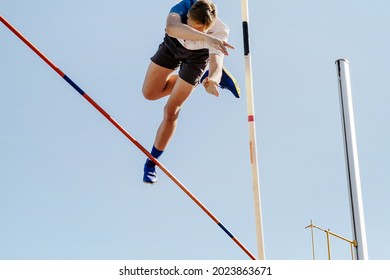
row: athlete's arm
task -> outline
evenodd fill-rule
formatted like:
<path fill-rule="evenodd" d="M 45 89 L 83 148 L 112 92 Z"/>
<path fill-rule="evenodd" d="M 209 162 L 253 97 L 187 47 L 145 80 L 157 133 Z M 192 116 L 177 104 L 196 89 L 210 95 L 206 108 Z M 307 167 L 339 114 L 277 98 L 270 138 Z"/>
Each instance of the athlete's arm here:
<path fill-rule="evenodd" d="M 203 80 L 203 85 L 208 93 L 213 94 L 211 95 L 219 96 L 218 86 L 220 82 L 222 74 L 223 61 L 224 55 L 210 54 L 209 61 L 209 76 Z"/>
<path fill-rule="evenodd" d="M 169 36 L 186 40 L 198 41 L 202 41 L 211 47 L 213 47 L 218 50 L 222 51 L 223 55 L 228 55 L 227 48 L 235 48 L 224 41 L 217 38 L 195 29 L 186 24 L 183 24 L 181 21 L 180 15 L 175 13 L 170 13 L 167 18 L 166 25 L 166 31 Z"/>

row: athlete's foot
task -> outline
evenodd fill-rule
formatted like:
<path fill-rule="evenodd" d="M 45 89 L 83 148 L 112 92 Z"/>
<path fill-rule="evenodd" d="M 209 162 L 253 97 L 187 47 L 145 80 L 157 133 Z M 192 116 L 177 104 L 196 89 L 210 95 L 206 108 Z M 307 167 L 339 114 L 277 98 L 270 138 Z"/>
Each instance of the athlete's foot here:
<path fill-rule="evenodd" d="M 155 167 L 155 165 L 151 165 L 147 163 L 145 163 L 144 167 L 144 171 L 143 182 L 146 183 L 150 184 L 154 184 L 158 181 L 156 172 Z"/>

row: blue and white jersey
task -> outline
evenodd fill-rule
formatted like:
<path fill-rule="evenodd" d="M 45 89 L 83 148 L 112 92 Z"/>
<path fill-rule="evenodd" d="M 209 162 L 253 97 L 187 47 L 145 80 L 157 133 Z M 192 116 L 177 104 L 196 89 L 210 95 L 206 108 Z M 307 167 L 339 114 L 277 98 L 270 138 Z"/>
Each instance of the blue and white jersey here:
<path fill-rule="evenodd" d="M 224 41 L 228 41 L 229 31 L 229 27 L 225 24 L 218 18 L 215 23 L 206 33 Z M 195 50 L 207 48 L 211 54 L 224 55 L 221 51 L 214 48 L 201 41 L 184 40 L 180 38 L 176 38 L 184 47 L 190 50 Z M 183 0 L 171 8 L 170 13 L 175 13 L 180 15 L 182 23 L 187 24 L 187 15 L 189 11 L 192 6 L 197 0 Z"/>

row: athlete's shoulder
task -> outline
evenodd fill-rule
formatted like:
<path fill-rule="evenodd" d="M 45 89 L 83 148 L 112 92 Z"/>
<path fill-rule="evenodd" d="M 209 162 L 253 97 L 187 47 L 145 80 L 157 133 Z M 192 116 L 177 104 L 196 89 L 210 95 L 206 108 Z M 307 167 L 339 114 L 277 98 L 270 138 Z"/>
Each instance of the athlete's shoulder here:
<path fill-rule="evenodd" d="M 171 8 L 170 13 L 176 13 L 180 15 L 181 17 L 186 16 L 188 12 L 192 6 L 197 0 L 183 0 Z"/>

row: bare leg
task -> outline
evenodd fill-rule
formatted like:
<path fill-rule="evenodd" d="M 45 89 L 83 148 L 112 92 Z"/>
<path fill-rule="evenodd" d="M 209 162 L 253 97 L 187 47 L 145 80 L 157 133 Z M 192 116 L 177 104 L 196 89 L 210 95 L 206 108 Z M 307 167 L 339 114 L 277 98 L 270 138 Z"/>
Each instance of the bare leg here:
<path fill-rule="evenodd" d="M 187 100 L 193 90 L 194 86 L 186 82 L 180 78 L 177 78 L 175 84 L 173 88 L 170 96 L 164 108 L 164 117 L 162 122 L 159 128 L 155 139 L 154 146 L 159 150 L 163 151 L 167 146 L 173 135 L 175 131 L 180 110 L 185 101 Z"/>
<path fill-rule="evenodd" d="M 154 144 L 157 149 L 163 151 L 167 146 L 175 131 L 178 117 L 181 107 L 190 95 L 194 87 L 194 86 L 184 81 L 176 75 L 172 75 L 174 70 L 163 67 L 151 62 L 147 71 L 142 91 L 145 98 L 149 100 L 155 100 L 170 95 L 168 100 L 164 108 L 164 116 L 162 122 L 159 127 L 156 136 Z"/>
<path fill-rule="evenodd" d="M 170 95 L 164 108 L 164 114 L 163 119 L 157 131 L 153 148 L 151 153 L 156 159 L 160 156 L 169 143 L 175 131 L 180 110 L 185 101 L 187 100 L 193 90 L 194 86 L 184 81 L 176 75 L 172 75 L 174 70 L 165 68 L 151 62 L 147 71 L 142 91 L 145 98 L 149 100 L 155 100 Z M 151 161 L 148 158 L 144 166 L 144 175 L 143 180 L 144 182 L 153 184 L 157 182 L 157 178 L 155 170 L 155 164 Z"/>
<path fill-rule="evenodd" d="M 178 75 L 172 75 L 174 70 L 162 67 L 158 65 L 153 62 L 150 62 L 145 78 L 142 90 L 144 97 L 149 100 L 156 100 L 170 94 L 176 82 Z"/>

